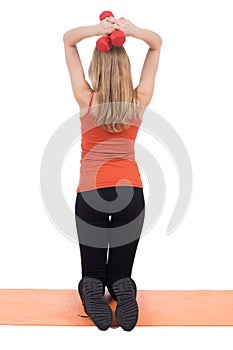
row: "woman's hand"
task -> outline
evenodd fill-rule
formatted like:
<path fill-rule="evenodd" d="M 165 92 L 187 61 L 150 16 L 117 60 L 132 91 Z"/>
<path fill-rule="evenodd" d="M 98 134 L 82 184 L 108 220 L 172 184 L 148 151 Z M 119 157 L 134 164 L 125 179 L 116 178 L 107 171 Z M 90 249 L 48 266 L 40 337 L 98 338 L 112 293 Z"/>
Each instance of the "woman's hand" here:
<path fill-rule="evenodd" d="M 138 31 L 139 28 L 135 25 L 129 20 L 127 19 L 122 19 L 124 18 L 116 20 L 116 29 L 123 31 L 126 36 L 135 36 Z"/>
<path fill-rule="evenodd" d="M 117 21 L 118 20 L 113 17 L 107 17 L 99 23 L 98 26 L 99 35 L 103 35 L 102 36 L 111 34 L 114 30 L 118 29 Z"/>

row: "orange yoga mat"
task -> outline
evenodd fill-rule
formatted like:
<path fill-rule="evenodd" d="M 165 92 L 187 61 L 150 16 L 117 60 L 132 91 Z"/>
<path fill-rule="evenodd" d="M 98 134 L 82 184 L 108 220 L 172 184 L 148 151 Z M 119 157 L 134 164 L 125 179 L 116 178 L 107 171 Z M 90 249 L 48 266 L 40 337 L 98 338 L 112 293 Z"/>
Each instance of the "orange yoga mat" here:
<path fill-rule="evenodd" d="M 137 296 L 139 307 L 139 317 L 137 326 L 233 326 L 233 290 L 139 290 Z M 84 312 L 77 290 L 58 290 L 36 289 L 0 289 L 0 325 L 35 325 L 68 326 L 92 326 L 94 325 Z M 105 297 L 114 311 L 117 303 L 111 299 L 110 295 L 106 292 Z M 118 326 L 114 318 L 112 326 Z"/>

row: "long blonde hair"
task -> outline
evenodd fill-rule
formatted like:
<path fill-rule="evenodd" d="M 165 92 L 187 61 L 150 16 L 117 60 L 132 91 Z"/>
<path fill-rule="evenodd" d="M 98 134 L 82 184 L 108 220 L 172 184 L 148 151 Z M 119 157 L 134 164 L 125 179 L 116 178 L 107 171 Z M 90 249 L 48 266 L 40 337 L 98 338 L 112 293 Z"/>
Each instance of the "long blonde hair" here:
<path fill-rule="evenodd" d="M 98 106 L 93 113 L 95 117 L 95 124 L 110 132 L 120 132 L 123 130 L 119 127 L 122 125 L 123 129 L 128 129 L 130 125 L 129 121 L 137 115 L 137 99 L 135 91 L 134 92 L 131 71 L 131 67 L 129 58 L 123 46 L 119 47 L 113 47 L 107 52 L 102 52 L 95 48 L 93 54 L 92 60 L 89 67 L 88 73 L 91 80 L 94 92 L 97 94 Z"/>

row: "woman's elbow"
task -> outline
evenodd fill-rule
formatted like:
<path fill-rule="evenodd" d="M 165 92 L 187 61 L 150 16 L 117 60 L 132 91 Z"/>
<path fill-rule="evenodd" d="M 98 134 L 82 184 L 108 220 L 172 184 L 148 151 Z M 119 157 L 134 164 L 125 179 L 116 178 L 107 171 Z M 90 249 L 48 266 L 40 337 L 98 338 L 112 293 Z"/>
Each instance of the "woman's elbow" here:
<path fill-rule="evenodd" d="M 67 34 L 66 36 L 67 32 L 66 31 L 63 35 L 63 42 L 67 41 L 66 40 L 66 38 Z"/>
<path fill-rule="evenodd" d="M 159 34 L 158 37 L 158 44 L 161 46 L 163 42 L 162 43 L 162 38 Z"/>

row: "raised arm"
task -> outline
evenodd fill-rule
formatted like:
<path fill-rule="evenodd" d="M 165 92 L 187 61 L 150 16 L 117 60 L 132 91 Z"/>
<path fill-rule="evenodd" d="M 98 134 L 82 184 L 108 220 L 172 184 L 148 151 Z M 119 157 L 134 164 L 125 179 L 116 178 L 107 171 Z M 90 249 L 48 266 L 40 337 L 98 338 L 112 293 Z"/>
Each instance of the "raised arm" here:
<path fill-rule="evenodd" d="M 119 29 L 123 31 L 127 36 L 131 36 L 138 39 L 143 40 L 149 47 L 142 69 L 139 83 L 135 90 L 136 90 L 140 105 L 147 107 L 150 102 L 153 95 L 155 78 L 158 67 L 160 54 L 161 44 L 162 46 L 162 40 L 160 36 L 154 32 L 150 30 L 138 27 L 128 20 L 121 19 L 117 22 Z"/>
<path fill-rule="evenodd" d="M 115 21 L 111 16 L 98 24 L 94 25 L 78 27 L 70 30 L 64 33 L 63 38 L 65 52 L 65 56 L 68 69 L 70 76 L 72 88 L 74 96 L 78 103 L 81 107 L 85 107 L 86 102 L 89 98 L 90 94 L 92 90 L 85 78 L 84 72 L 79 53 L 76 44 L 82 40 L 90 37 L 111 34 L 115 29 L 114 25 Z"/>

